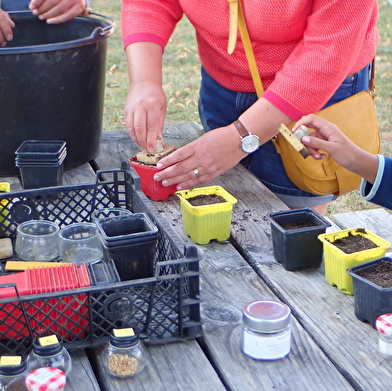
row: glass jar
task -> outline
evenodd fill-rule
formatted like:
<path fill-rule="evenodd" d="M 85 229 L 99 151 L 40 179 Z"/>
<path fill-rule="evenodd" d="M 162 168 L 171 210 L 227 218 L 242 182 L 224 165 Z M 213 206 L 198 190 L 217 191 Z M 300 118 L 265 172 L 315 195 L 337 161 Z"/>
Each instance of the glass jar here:
<path fill-rule="evenodd" d="M 58 340 L 57 335 L 51 335 L 37 338 L 34 341 L 32 349 L 27 359 L 28 370 L 31 371 L 37 368 L 46 367 L 51 367 L 60 369 L 68 376 L 72 369 L 72 360 L 69 353 L 63 346 L 63 342 Z"/>
<path fill-rule="evenodd" d="M 65 373 L 61 370 L 57 368 L 49 367 L 43 367 L 32 370 L 26 377 L 26 384 L 28 391 L 48 390 L 53 391 L 64 391 L 66 383 L 66 378 Z"/>
<path fill-rule="evenodd" d="M 376 321 L 376 328 L 379 332 L 379 349 L 380 353 L 384 358 L 388 359 L 392 359 L 392 314 L 385 314 L 378 317 Z"/>
<path fill-rule="evenodd" d="M 26 361 L 20 356 L 2 356 L 0 359 L 0 391 L 28 391 L 25 382 L 27 374 L 27 366 Z"/>
<path fill-rule="evenodd" d="M 283 358 L 289 354 L 291 347 L 291 334 L 290 317 L 291 311 L 289 307 L 283 303 L 273 300 L 258 300 L 246 304 L 243 309 L 243 336 L 242 347 L 245 354 L 257 360 L 274 360 Z"/>
<path fill-rule="evenodd" d="M 125 328 L 123 329 L 113 329 L 113 330 L 110 336 L 110 342 L 105 346 L 104 353 L 104 360 L 106 367 L 110 374 L 117 377 L 124 378 L 133 376 L 142 371 L 146 364 L 146 360 L 144 348 L 141 341 L 132 328 Z"/>

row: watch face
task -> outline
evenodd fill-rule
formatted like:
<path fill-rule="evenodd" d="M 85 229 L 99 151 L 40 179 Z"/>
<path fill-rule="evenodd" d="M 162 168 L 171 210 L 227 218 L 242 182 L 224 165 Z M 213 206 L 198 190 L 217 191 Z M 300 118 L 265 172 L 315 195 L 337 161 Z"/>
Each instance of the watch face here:
<path fill-rule="evenodd" d="M 251 153 L 255 151 L 259 148 L 260 145 L 258 136 L 254 135 L 249 135 L 242 139 L 241 146 L 242 150 L 247 153 Z"/>

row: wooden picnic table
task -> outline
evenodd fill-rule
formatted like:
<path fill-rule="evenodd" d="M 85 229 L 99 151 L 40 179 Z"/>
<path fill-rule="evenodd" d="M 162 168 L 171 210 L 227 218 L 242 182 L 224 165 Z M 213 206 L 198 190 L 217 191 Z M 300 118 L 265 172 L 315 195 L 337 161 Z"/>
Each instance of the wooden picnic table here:
<path fill-rule="evenodd" d="M 159 345 L 147 346 L 148 364 L 144 371 L 130 379 L 117 379 L 107 375 L 102 366 L 102 347 L 73 351 L 74 365 L 66 390 L 137 390 L 335 390 L 388 390 L 392 380 L 392 362 L 381 357 L 378 350 L 378 334 L 369 324 L 360 322 L 354 315 L 354 298 L 341 292 L 326 282 L 323 266 L 317 269 L 293 272 L 286 271 L 273 257 L 270 226 L 266 217 L 270 212 L 289 209 L 240 164 L 206 185 L 220 185 L 239 200 L 233 207 L 233 221 L 230 240 L 223 243 L 213 241 L 206 245 L 196 245 L 203 255 L 200 265 L 201 318 L 203 325 L 203 337 L 186 341 Z M 288 357 L 276 361 L 258 361 L 245 356 L 241 350 L 242 322 L 242 308 L 248 302 L 265 298 L 280 300 L 288 305 L 292 312 L 292 349 Z M 64 173 L 64 184 L 91 183 L 95 181 L 95 170 L 118 169 L 123 161 L 135 155 L 139 148 L 124 131 L 107 131 L 102 134 L 100 153 L 92 163 Z M 382 208 L 362 212 L 338 214 L 331 217 L 332 230 L 364 226 L 387 240 L 392 241 L 392 216 Z M 187 246 L 193 244 L 183 231 L 179 201 L 176 196 L 170 196 L 167 200 L 153 203 Z M 203 131 L 196 123 L 166 124 L 164 134 L 166 143 L 181 146 L 200 136 Z M 21 189 L 18 178 L 0 178 L 11 182 L 12 190 Z"/>

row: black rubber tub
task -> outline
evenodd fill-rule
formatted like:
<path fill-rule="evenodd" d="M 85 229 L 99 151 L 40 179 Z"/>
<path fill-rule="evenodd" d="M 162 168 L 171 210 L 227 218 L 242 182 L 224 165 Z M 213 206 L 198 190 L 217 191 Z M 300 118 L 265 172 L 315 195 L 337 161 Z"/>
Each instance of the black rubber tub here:
<path fill-rule="evenodd" d="M 15 165 L 15 152 L 24 140 L 62 140 L 66 142 L 68 153 L 65 163 L 65 169 L 77 167 L 92 160 L 98 154 L 101 135 L 105 78 L 107 39 L 114 25 L 113 20 L 105 16 L 93 13 L 90 17 L 77 17 L 70 21 L 56 25 L 50 25 L 40 20 L 29 11 L 9 12 L 16 25 L 13 31 L 14 39 L 5 47 L 0 49 L 0 175 L 17 175 L 18 171 Z"/>

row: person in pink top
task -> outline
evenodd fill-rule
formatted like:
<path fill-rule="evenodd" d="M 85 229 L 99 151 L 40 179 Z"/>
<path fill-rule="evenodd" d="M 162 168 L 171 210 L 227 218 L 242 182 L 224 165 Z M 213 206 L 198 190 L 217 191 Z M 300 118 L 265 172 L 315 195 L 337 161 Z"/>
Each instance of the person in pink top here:
<path fill-rule="evenodd" d="M 287 177 L 280 157 L 271 140 L 277 133 L 280 123 L 288 125 L 302 117 L 368 88 L 370 69 L 379 39 L 377 28 L 378 0 L 280 0 L 265 2 L 254 0 L 242 0 L 242 6 L 265 93 L 261 97 L 257 97 L 240 35 L 233 53 L 228 54 L 229 24 L 229 0 L 123 0 L 122 17 L 122 34 L 128 62 L 130 86 L 124 109 L 125 125 L 131 137 L 143 148 L 154 151 L 156 138 L 162 135 L 167 104 L 162 85 L 162 54 L 177 23 L 185 14 L 195 28 L 202 71 L 199 105 L 200 120 L 207 133 L 159 161 L 158 168 L 163 169 L 154 177 L 165 185 L 178 184 L 178 190 L 194 187 L 211 180 L 230 169 L 240 161 L 290 208 L 311 207 L 323 214 L 334 195 L 318 196 L 299 190 Z"/>

